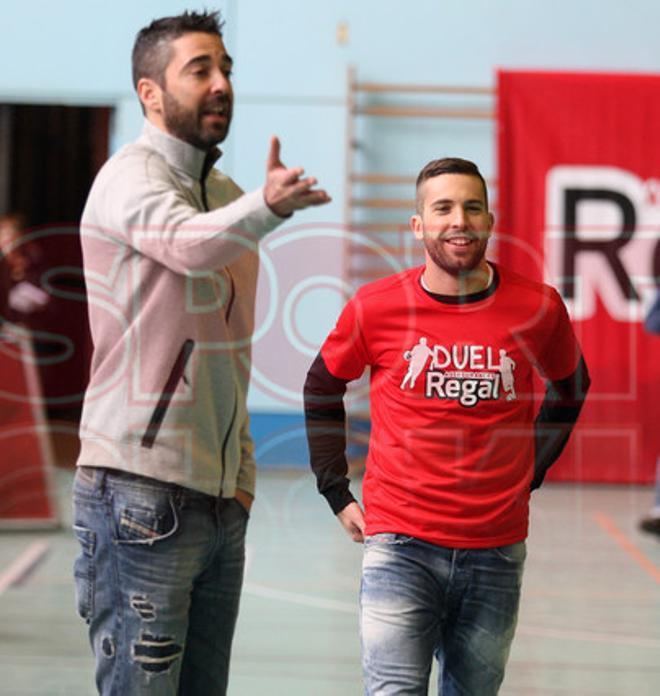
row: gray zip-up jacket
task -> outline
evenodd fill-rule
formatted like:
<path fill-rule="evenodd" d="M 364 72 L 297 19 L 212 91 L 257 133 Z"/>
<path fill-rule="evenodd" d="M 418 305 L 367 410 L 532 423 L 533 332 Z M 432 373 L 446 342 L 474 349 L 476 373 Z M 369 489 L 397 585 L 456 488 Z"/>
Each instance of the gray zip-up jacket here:
<path fill-rule="evenodd" d="M 90 379 L 83 406 L 79 465 L 115 468 L 188 487 L 213 495 L 232 497 L 237 487 L 254 493 L 255 466 L 246 403 L 251 357 L 250 344 L 253 331 L 259 239 L 283 221 L 266 206 L 261 189 L 245 195 L 233 181 L 211 167 L 219 152 L 212 157 L 146 122 L 141 137 L 112 156 L 96 176 L 82 218 L 81 233 L 91 332 L 94 346 Z"/>

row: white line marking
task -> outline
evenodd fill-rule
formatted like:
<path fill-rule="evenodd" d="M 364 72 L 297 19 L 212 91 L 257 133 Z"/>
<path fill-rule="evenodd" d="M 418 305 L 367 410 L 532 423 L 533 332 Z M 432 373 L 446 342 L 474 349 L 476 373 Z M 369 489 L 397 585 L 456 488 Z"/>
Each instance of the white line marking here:
<path fill-rule="evenodd" d="M 6 589 L 17 583 L 28 574 L 33 567 L 38 563 L 47 552 L 50 546 L 48 542 L 42 540 L 33 542 L 0 576 L 0 596 L 4 593 Z"/>
<path fill-rule="evenodd" d="M 629 636 L 617 634 L 575 630 L 568 630 L 547 628 L 536 626 L 528 626 L 520 625 L 515 633 L 519 634 L 547 638 L 553 638 L 561 640 L 573 640 L 580 641 L 634 646 L 639 647 L 655 648 L 656 649 L 660 648 L 660 640 L 652 638 L 647 638 L 640 636 Z"/>
<path fill-rule="evenodd" d="M 357 613 L 357 604 L 296 593 L 276 589 L 255 583 L 247 582 L 244 586 L 244 591 L 256 596 L 279 600 L 305 606 L 336 611 L 353 614 Z"/>
<path fill-rule="evenodd" d="M 519 625 L 516 634 L 544 638 L 634 646 L 655 649 L 660 648 L 660 640 L 641 636 L 629 636 L 617 634 L 575 630 L 566 630 L 524 625 Z M 244 591 L 255 596 L 287 602 L 294 604 L 352 614 L 356 614 L 358 610 L 357 603 L 346 602 L 281 590 L 251 582 L 245 582 Z"/>

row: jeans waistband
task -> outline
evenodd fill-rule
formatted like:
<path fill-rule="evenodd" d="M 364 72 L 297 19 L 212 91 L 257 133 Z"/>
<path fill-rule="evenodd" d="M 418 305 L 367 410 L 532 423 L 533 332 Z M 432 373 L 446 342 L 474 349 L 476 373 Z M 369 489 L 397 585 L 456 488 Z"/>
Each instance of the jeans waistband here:
<path fill-rule="evenodd" d="M 172 494 L 176 503 L 188 508 L 210 508 L 222 510 L 234 499 L 214 496 L 170 482 L 152 478 L 119 469 L 103 467 L 78 466 L 77 469 L 90 481 L 102 488 L 115 482 L 138 486 L 142 486 L 146 488 L 157 488 L 168 491 Z"/>

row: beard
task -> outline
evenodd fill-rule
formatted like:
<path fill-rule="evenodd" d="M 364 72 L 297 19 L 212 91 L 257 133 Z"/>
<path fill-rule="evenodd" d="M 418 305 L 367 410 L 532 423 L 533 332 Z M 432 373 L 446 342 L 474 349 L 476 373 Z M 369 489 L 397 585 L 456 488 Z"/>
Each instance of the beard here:
<path fill-rule="evenodd" d="M 432 238 L 425 232 L 423 238 L 424 246 L 427 254 L 438 268 L 455 277 L 464 277 L 475 271 L 480 265 L 484 259 L 488 243 L 488 236 L 485 232 L 468 235 L 472 240 L 468 246 L 454 249 L 448 244 L 446 235 L 436 238 Z"/>
<path fill-rule="evenodd" d="M 226 138 L 231 120 L 232 114 L 232 102 L 228 96 L 223 95 L 206 103 L 198 110 L 189 109 L 184 106 L 173 96 L 164 89 L 163 94 L 163 121 L 169 133 L 175 137 L 201 150 L 208 151 Z M 215 122 L 211 124 L 204 124 L 203 117 L 217 107 L 223 107 L 226 112 L 226 120 Z"/>

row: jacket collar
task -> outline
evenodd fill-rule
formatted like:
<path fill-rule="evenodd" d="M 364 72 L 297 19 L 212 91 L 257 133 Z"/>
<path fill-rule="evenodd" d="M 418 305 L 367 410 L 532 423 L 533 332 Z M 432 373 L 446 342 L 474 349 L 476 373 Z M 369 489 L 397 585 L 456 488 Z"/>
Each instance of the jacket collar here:
<path fill-rule="evenodd" d="M 182 171 L 195 180 L 200 181 L 205 180 L 209 172 L 222 153 L 220 149 L 215 147 L 207 153 L 163 131 L 154 125 L 146 118 L 140 139 L 148 143 L 164 157 L 170 166 Z"/>

